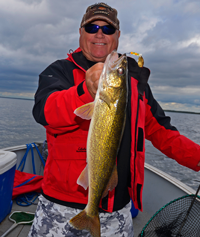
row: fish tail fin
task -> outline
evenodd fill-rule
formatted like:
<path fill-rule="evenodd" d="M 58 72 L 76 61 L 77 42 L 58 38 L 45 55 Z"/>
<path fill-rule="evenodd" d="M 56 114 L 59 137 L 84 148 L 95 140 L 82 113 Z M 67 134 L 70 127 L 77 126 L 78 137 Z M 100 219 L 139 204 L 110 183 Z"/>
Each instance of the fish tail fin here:
<path fill-rule="evenodd" d="M 99 237 L 101 236 L 100 231 L 100 222 L 98 214 L 95 216 L 89 216 L 85 210 L 83 210 L 69 221 L 69 224 L 76 229 L 81 230 L 85 229 L 90 231 L 91 235 L 94 237 Z"/>

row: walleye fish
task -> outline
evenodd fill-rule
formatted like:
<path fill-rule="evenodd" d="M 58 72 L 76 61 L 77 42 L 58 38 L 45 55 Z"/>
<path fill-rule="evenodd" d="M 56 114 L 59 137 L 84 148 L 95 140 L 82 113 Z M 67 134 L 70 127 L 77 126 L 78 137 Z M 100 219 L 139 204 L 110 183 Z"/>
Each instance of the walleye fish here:
<path fill-rule="evenodd" d="M 78 184 L 83 186 L 86 190 L 89 185 L 88 202 L 86 208 L 81 212 L 70 220 L 70 225 L 80 230 L 85 229 L 89 230 L 93 237 L 97 237 L 101 236 L 100 231 L 100 223 L 98 210 L 100 199 L 107 195 L 108 191 L 113 189 L 117 186 L 118 180 L 116 161 L 117 154 L 120 144 L 124 128 L 126 113 L 127 95 L 128 91 L 127 87 L 127 59 L 125 55 L 118 57 L 118 52 L 114 51 L 107 56 L 102 73 L 100 77 L 97 93 L 94 102 L 87 104 L 76 109 L 74 113 L 84 119 L 91 119 L 87 141 L 87 165 L 81 174 L 77 182 Z"/>

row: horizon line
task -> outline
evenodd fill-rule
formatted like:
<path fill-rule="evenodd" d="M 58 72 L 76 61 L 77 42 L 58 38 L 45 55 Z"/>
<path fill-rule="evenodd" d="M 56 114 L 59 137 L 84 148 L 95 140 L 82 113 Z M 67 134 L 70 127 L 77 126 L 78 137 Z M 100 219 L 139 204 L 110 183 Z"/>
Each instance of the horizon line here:
<path fill-rule="evenodd" d="M 28 100 L 34 100 L 34 98 L 28 97 L 22 97 L 12 96 L 8 96 L 0 95 L 0 98 L 6 98 L 11 99 L 15 99 Z"/>
<path fill-rule="evenodd" d="M 8 96 L 0 95 L 0 98 L 14 99 L 27 100 L 34 100 L 33 96 L 32 98 L 30 97 L 22 97 L 12 96 Z M 189 111 L 183 110 L 176 110 L 162 109 L 166 112 L 170 112 L 183 113 L 196 114 L 200 114 L 200 112 Z"/>

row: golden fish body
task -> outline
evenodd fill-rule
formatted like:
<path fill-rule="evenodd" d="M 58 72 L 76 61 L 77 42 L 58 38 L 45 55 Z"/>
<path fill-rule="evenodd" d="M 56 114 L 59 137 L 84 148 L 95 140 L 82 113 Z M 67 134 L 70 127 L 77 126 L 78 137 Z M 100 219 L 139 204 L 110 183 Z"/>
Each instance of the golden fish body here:
<path fill-rule="evenodd" d="M 104 67 L 103 71 L 100 77 L 98 89 L 95 99 L 90 126 L 88 134 L 87 145 L 87 168 L 81 173 L 83 173 L 80 177 L 78 183 L 86 188 L 87 186 L 82 179 L 84 180 L 85 175 L 84 173 L 88 171 L 89 193 L 87 206 L 82 212 L 70 220 L 71 225 L 78 229 L 88 229 L 93 237 L 100 236 L 100 226 L 98 210 L 100 199 L 107 194 L 108 190 L 112 190 L 117 184 L 117 179 L 116 158 L 122 135 L 125 121 L 127 98 L 127 60 L 125 55 L 122 55 L 119 59 L 117 52 L 113 51 L 107 58 Z M 90 118 L 91 115 L 84 116 L 86 110 L 88 114 L 88 107 L 92 108 L 92 102 L 79 108 L 74 112 L 78 115 L 86 119 Z"/>

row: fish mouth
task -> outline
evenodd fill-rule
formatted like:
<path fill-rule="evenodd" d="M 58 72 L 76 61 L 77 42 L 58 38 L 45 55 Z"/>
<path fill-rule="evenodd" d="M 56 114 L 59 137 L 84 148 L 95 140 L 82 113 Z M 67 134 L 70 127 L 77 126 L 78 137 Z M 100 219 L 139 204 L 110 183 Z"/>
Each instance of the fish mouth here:
<path fill-rule="evenodd" d="M 108 60 L 110 68 L 114 69 L 117 68 L 121 63 L 122 65 L 123 60 L 125 62 L 127 62 L 127 58 L 126 54 L 122 54 L 119 58 L 119 55 L 116 50 L 115 50 L 110 53 L 112 54 L 109 54 L 106 60 L 107 62 Z"/>
<path fill-rule="evenodd" d="M 127 81 L 127 70 L 128 72 L 127 58 L 126 54 L 122 54 L 120 57 L 116 50 L 114 50 L 108 55 L 104 64 L 104 69 L 103 67 L 102 75 L 107 75 L 104 77 L 108 78 L 105 80 L 105 83 L 108 87 L 117 88 L 121 87 L 122 83 L 122 81 Z"/>

